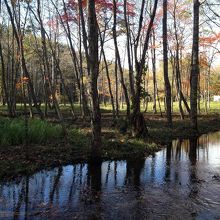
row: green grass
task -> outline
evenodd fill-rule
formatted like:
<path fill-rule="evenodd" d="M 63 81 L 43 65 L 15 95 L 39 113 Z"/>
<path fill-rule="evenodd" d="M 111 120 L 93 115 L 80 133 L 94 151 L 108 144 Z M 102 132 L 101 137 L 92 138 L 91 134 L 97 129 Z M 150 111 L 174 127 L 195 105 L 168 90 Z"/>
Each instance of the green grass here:
<path fill-rule="evenodd" d="M 79 162 L 83 162 L 87 161 L 91 154 L 90 141 L 91 131 L 90 126 L 90 122 L 83 122 L 80 118 L 75 121 L 66 121 L 66 136 L 64 139 L 62 127 L 56 123 L 51 123 L 37 119 L 28 119 L 28 146 L 24 146 L 25 140 L 25 126 L 24 118 L 11 119 L 0 117 L 0 179 L 13 177 L 19 174 L 31 174 L 37 170 L 49 167 Z M 176 114 L 173 120 L 173 130 L 166 127 L 166 117 L 162 118 L 158 115 L 152 115 L 152 103 L 149 103 L 148 113 L 145 115 L 149 134 L 148 138 L 144 140 L 131 137 L 131 131 L 129 126 L 123 116 L 115 123 L 115 127 L 112 126 L 112 119 L 111 114 L 103 114 L 102 153 L 101 157 L 105 160 L 118 159 L 126 159 L 143 157 L 150 153 L 157 151 L 160 147 L 171 143 L 172 140 L 178 138 L 184 139 L 192 137 L 195 133 L 191 130 L 188 116 L 183 120 Z M 197 135 L 220 130 L 220 103 L 212 102 L 209 115 L 202 114 L 199 118 L 199 130 Z M 101 105 L 103 113 L 111 112 L 110 104 L 106 106 Z M 61 111 L 67 113 L 70 109 L 69 105 L 61 105 Z M 178 114 L 178 104 L 174 102 L 174 112 Z M 28 147 L 28 160 L 25 154 Z M 0 111 L 3 111 L 4 107 L 0 107 Z M 75 108 L 79 111 L 79 106 Z M 204 107 L 203 103 L 200 107 Z M 205 108 L 202 108 L 203 113 Z M 22 109 L 20 105 L 18 108 Z M 123 110 L 125 114 L 125 107 Z"/>
<path fill-rule="evenodd" d="M 216 102 L 212 101 L 210 103 L 210 108 L 208 109 L 208 113 L 220 113 L 220 102 Z M 106 111 L 110 112 L 112 109 L 110 104 L 106 105 L 106 106 L 102 104 L 100 106 L 102 110 L 102 111 Z M 179 109 L 178 102 L 174 102 L 173 105 L 173 112 L 174 114 L 179 113 Z M 153 102 L 149 102 L 148 104 L 147 113 L 153 113 Z M 200 103 L 201 113 L 205 113 L 205 103 L 201 101 Z M 164 102 L 161 102 L 161 109 L 164 114 L 165 110 Z M 121 107 L 120 111 L 122 112 L 126 112 L 126 106 L 124 103 L 123 110 Z M 145 111 L 145 107 L 143 104 L 141 107 L 142 112 L 143 111 Z M 159 106 L 157 102 L 157 111 L 159 114 Z M 190 104 L 188 101 L 188 105 L 190 106 Z"/>
<path fill-rule="evenodd" d="M 0 180 L 13 178 L 19 175 L 28 175 L 38 170 L 61 165 L 87 161 L 91 157 L 90 138 L 90 133 L 88 130 L 78 129 L 70 126 L 67 130 L 67 134 L 66 138 L 63 138 L 62 133 L 62 128 L 58 125 L 35 119 L 29 120 L 29 134 L 28 132 L 29 143 L 33 143 L 26 146 L 24 144 L 24 121 L 22 118 L 16 119 L 0 118 L 1 127 L 0 130 L 1 139 L 0 148 Z M 105 134 L 102 138 L 102 150 L 101 157 L 103 160 L 136 158 L 143 157 L 152 152 L 158 150 L 158 145 L 146 143 L 144 140 L 131 138 L 129 135 L 117 133 L 117 130 L 112 131 L 113 138 L 108 138 Z M 57 143 L 53 141 L 57 139 Z"/>
<path fill-rule="evenodd" d="M 210 101 L 210 109 L 208 109 L 208 113 L 215 113 L 220 112 L 220 102 L 216 102 L 212 101 L 211 103 Z M 173 113 L 179 113 L 179 109 L 178 102 L 174 102 L 173 105 Z M 148 106 L 147 112 L 149 113 L 153 113 L 153 104 L 154 103 L 150 102 L 149 101 Z M 201 111 L 201 113 L 205 113 L 205 103 L 201 101 L 200 105 Z M 161 108 L 162 112 L 165 112 L 164 102 L 161 102 Z M 159 107 L 157 102 L 157 110 L 159 113 Z M 145 109 L 142 105 L 142 111 L 146 110 Z M 190 106 L 190 104 L 188 101 L 188 105 Z"/>
<path fill-rule="evenodd" d="M 28 122 L 28 133 L 27 140 L 25 140 L 25 122 L 23 118 L 10 119 L 8 118 L 0 118 L 0 146 L 4 146 L 17 145 L 23 144 L 26 142 L 30 144 L 41 144 L 57 140 L 63 136 L 62 127 L 59 125 L 53 125 L 50 123 L 37 119 L 29 119 Z"/>
<path fill-rule="evenodd" d="M 208 113 L 215 113 L 220 112 L 220 102 L 216 102 L 212 101 L 210 103 L 210 109 L 208 109 Z M 109 113 L 112 111 L 112 107 L 109 103 L 106 105 L 105 106 L 102 102 L 100 105 L 102 113 Z M 63 113 L 69 113 L 71 110 L 70 104 L 60 104 L 60 108 Z M 179 111 L 178 102 L 174 102 L 173 105 L 173 113 L 179 113 Z M 149 102 L 147 112 L 149 113 L 153 113 L 153 102 Z M 80 113 L 80 107 L 79 103 L 74 103 L 75 114 L 76 113 Z M 205 106 L 204 102 L 201 101 L 200 105 L 201 107 L 201 113 L 205 113 Z M 16 107 L 17 111 L 23 111 L 24 107 L 20 104 L 17 104 Z M 7 106 L 0 105 L 0 111 L 4 112 L 7 111 Z M 124 103 L 123 108 L 120 108 L 120 111 L 123 113 L 127 112 L 126 111 L 126 106 Z M 165 112 L 164 102 L 161 102 L 161 108 L 162 112 Z M 41 110 L 43 111 L 45 110 L 45 106 L 43 103 L 41 106 Z M 49 109 L 48 107 L 48 112 L 49 114 L 55 111 L 53 110 L 55 109 Z M 142 105 L 141 108 L 143 112 L 145 110 L 145 106 Z M 159 113 L 159 107 L 157 102 L 157 110 Z M 36 112 L 36 110 L 37 109 L 33 108 L 34 112 Z M 189 101 L 188 104 L 190 105 Z"/>

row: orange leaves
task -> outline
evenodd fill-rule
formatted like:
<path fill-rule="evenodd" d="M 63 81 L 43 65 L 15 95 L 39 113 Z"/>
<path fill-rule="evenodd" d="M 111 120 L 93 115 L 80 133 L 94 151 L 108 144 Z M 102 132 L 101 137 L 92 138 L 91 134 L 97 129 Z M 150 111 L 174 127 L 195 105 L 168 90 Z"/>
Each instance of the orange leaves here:
<path fill-rule="evenodd" d="M 207 37 L 201 37 L 200 40 L 200 45 L 203 46 L 208 46 L 220 40 L 220 33 L 216 34 L 215 34 L 211 36 Z"/>
<path fill-rule="evenodd" d="M 28 83 L 29 82 L 29 78 L 25 76 L 23 77 L 19 78 L 21 79 L 16 83 L 16 89 L 21 89 L 23 85 Z"/>
<path fill-rule="evenodd" d="M 200 66 L 205 68 L 208 67 L 209 64 L 208 63 L 207 56 L 205 54 L 201 54 L 203 55 L 200 55 Z"/>
<path fill-rule="evenodd" d="M 158 43 L 159 44 L 150 45 L 149 48 L 152 49 L 156 49 L 160 48 L 161 45 Z"/>
<path fill-rule="evenodd" d="M 25 76 L 21 78 L 21 82 L 26 83 L 28 83 L 29 79 L 29 78 Z"/>
<path fill-rule="evenodd" d="M 16 89 L 21 89 L 22 87 L 22 83 L 21 82 L 17 82 L 16 85 Z"/>
<path fill-rule="evenodd" d="M 85 7 L 87 6 L 87 0 L 82 0 L 82 6 Z"/>

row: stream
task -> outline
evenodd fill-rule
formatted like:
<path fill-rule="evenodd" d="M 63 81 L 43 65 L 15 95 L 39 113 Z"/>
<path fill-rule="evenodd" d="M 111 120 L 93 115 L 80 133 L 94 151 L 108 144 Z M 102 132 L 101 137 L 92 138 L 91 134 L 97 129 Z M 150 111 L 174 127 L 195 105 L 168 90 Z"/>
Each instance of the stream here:
<path fill-rule="evenodd" d="M 220 132 L 218 132 L 187 140 L 176 140 L 171 143 L 160 151 L 149 157 L 132 160 L 122 161 L 106 161 L 99 164 L 75 164 L 38 172 L 30 176 L 24 176 L 15 182 L 10 182 L 0 183 L 0 219 L 115 219 L 211 219 L 220 219 Z"/>

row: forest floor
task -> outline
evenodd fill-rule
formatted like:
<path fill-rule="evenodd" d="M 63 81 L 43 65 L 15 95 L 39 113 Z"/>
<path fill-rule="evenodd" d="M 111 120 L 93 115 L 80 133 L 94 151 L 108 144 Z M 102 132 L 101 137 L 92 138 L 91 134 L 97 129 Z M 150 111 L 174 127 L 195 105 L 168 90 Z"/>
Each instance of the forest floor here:
<path fill-rule="evenodd" d="M 66 132 L 66 137 L 63 136 L 61 127 L 53 117 L 49 118 L 47 124 L 41 123 L 39 119 L 29 120 L 29 136 L 28 143 L 23 143 L 24 129 L 24 119 L 7 119 L 10 125 L 8 130 L 3 127 L 4 123 L 5 117 L 0 117 L 0 138 L 0 181 L 17 178 L 21 175 L 29 175 L 40 169 L 44 169 L 56 166 L 64 165 L 81 162 L 87 162 L 90 155 L 90 139 L 91 133 L 89 120 L 83 121 L 80 118 L 76 120 L 71 118 L 71 116 L 64 112 Z M 144 139 L 133 138 L 124 118 L 123 112 L 114 127 L 111 113 L 104 109 L 102 116 L 102 160 L 125 160 L 129 158 L 137 158 L 144 157 L 157 151 L 166 145 L 171 144 L 173 139 L 188 139 L 192 137 L 201 135 L 206 133 L 220 131 L 220 115 L 213 112 L 207 115 L 203 114 L 199 116 L 198 124 L 199 128 L 197 135 L 190 128 L 190 123 L 189 118 L 181 120 L 178 114 L 174 114 L 173 119 L 173 128 L 171 129 L 166 126 L 166 119 L 158 114 L 145 113 L 145 117 L 148 129 L 148 137 Z M 4 115 L 6 111 L 2 110 L 0 114 Z M 6 142 L 12 137 L 13 142 Z M 16 120 L 13 125 L 10 122 Z M 3 130 L 5 130 L 5 136 Z M 54 130 L 55 125 L 56 129 Z"/>

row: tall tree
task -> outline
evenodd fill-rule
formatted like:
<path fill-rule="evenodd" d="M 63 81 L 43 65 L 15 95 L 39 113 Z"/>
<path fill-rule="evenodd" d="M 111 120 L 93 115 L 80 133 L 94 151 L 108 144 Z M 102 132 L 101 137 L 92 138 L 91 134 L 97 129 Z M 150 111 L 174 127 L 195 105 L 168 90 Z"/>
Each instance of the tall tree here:
<path fill-rule="evenodd" d="M 139 23 L 138 32 L 136 40 L 134 47 L 135 58 L 136 78 L 136 88 L 134 100 L 134 105 L 132 119 L 132 125 L 133 135 L 136 136 L 146 136 L 147 131 L 145 121 L 143 115 L 141 112 L 140 106 L 141 102 L 142 80 L 143 75 L 145 68 L 146 60 L 146 56 L 149 46 L 149 42 L 153 26 L 157 8 L 158 0 L 155 0 L 152 12 L 150 16 L 150 20 L 148 25 L 144 42 L 144 44 L 140 60 L 138 60 L 138 50 L 137 50 L 140 40 L 143 21 L 143 15 L 145 7 L 145 0 L 142 1 L 142 2 L 140 18 L 139 19 Z"/>
<path fill-rule="evenodd" d="M 132 100 L 134 97 L 135 91 L 134 86 L 133 63 L 132 57 L 131 42 L 131 34 L 129 21 L 128 4 L 127 0 L 124 0 L 124 16 L 126 32 L 127 44 L 127 56 L 128 60 L 129 74 L 130 90 L 131 98 Z"/>
<path fill-rule="evenodd" d="M 171 102 L 171 88 L 169 79 L 168 68 L 168 50 L 167 33 L 167 0 L 163 0 L 163 58 L 164 76 L 165 90 L 166 106 L 167 122 L 169 127 L 173 126 L 172 125 L 172 119 Z"/>
<path fill-rule="evenodd" d="M 199 63 L 199 12 L 200 4 L 199 0 L 194 0 L 193 3 L 193 41 L 192 50 L 191 65 L 190 84 L 191 88 L 190 93 L 190 100 L 191 110 L 190 114 L 191 124 L 192 128 L 196 130 L 198 129 L 197 120 L 197 111 L 198 105 L 197 101 L 198 95 L 198 79 L 200 70 Z"/>
<path fill-rule="evenodd" d="M 97 86 L 98 77 L 99 73 L 99 62 L 98 41 L 98 27 L 96 15 L 95 1 L 93 0 L 89 0 L 88 3 L 88 59 L 87 61 L 89 66 L 90 72 L 90 83 L 91 89 L 90 87 L 91 99 L 91 111 L 92 133 L 92 158 L 95 159 L 99 158 L 101 149 L 101 115 L 99 103 L 99 96 Z"/>
<path fill-rule="evenodd" d="M 12 6 L 12 10 L 10 7 L 7 0 L 4 0 L 5 6 L 6 4 L 7 11 L 9 15 L 13 31 L 14 31 L 14 33 L 18 48 L 20 57 L 21 66 L 24 76 L 24 77 L 28 79 L 28 92 L 31 97 L 40 117 L 43 119 L 44 117 L 39 105 L 38 104 L 34 88 L 33 83 L 28 70 L 27 67 L 24 50 L 23 39 L 23 32 L 21 29 L 21 25 L 18 21 L 18 19 L 15 19 L 13 15 L 13 13 L 16 9 L 15 10 L 15 5 L 13 2 Z M 30 102 L 30 109 L 31 107 L 31 100 Z M 18 3 L 20 3 L 19 1 Z"/>
<path fill-rule="evenodd" d="M 121 61 L 120 53 L 119 51 L 117 39 L 117 29 L 116 31 L 117 25 L 117 4 L 116 0 L 113 0 L 113 29 L 112 27 L 113 33 L 113 37 L 115 49 L 115 55 L 116 55 L 115 59 L 115 63 L 117 63 L 119 70 L 121 83 L 124 94 L 127 107 L 127 116 L 130 116 L 130 102 L 127 88 L 125 83 L 123 69 Z"/>
<path fill-rule="evenodd" d="M 40 0 L 37 0 L 37 14 L 40 27 L 41 34 L 42 50 L 42 55 L 44 59 L 44 65 L 46 76 L 48 83 L 48 84 L 53 101 L 55 108 L 57 114 L 60 121 L 63 121 L 63 116 L 60 110 L 60 109 L 56 96 L 56 92 L 52 82 L 53 78 L 52 74 L 51 72 L 51 77 L 50 74 L 51 70 L 49 61 L 47 45 L 46 44 L 46 32 L 43 25 L 43 21 L 41 15 L 41 7 Z"/>

